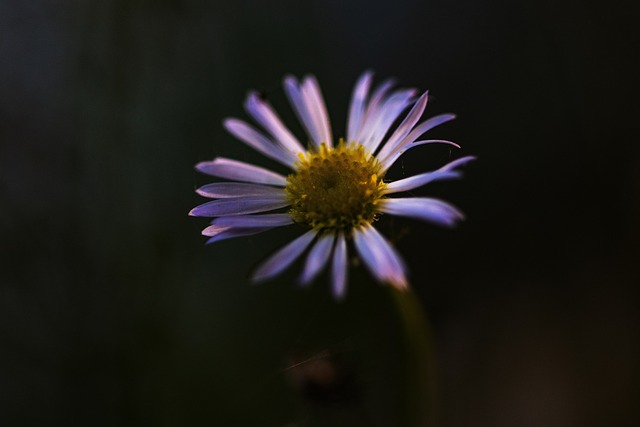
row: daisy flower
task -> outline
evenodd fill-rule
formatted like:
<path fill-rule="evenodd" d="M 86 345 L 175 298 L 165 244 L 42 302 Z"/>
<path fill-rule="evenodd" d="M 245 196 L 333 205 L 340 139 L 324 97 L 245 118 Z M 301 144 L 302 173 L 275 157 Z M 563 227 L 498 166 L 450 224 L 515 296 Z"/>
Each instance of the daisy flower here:
<path fill-rule="evenodd" d="M 419 219 L 447 227 L 453 227 L 464 216 L 457 208 L 439 199 L 422 197 L 396 197 L 397 193 L 409 191 L 433 181 L 457 178 L 462 174 L 457 168 L 474 159 L 471 155 L 455 160 L 436 170 L 391 182 L 385 181 L 385 174 L 403 153 L 416 146 L 434 143 L 448 144 L 460 148 L 457 144 L 444 140 L 420 139 L 425 132 L 456 117 L 452 114 L 443 114 L 420 121 L 427 103 L 428 92 L 418 97 L 414 89 L 393 89 L 393 81 L 385 81 L 371 91 L 373 74 L 367 71 L 358 80 L 353 91 L 347 121 L 346 138 L 334 141 L 330 122 L 318 82 L 312 75 L 300 81 L 291 76 L 284 77 L 284 90 L 306 133 L 308 148 L 286 127 L 269 103 L 254 92 L 249 94 L 244 105 L 247 112 L 263 129 L 236 118 L 224 119 L 224 127 L 234 136 L 256 150 L 290 169 L 288 176 L 244 162 L 220 157 L 196 164 L 196 169 L 205 174 L 232 181 L 207 184 L 196 190 L 201 196 L 214 199 L 191 210 L 190 215 L 213 218 L 211 224 L 202 231 L 210 243 L 230 238 L 257 234 L 274 228 L 296 224 L 304 227 L 306 232 L 273 254 L 254 271 L 252 281 L 263 281 L 279 275 L 309 248 L 300 278 L 300 284 L 309 284 L 329 263 L 333 295 L 338 299 L 344 297 L 347 283 L 349 246 L 353 247 L 376 280 L 402 289 L 407 287 L 407 269 L 397 250 L 372 226 L 380 215 L 387 214 Z M 401 122 L 394 127 L 407 109 Z"/>

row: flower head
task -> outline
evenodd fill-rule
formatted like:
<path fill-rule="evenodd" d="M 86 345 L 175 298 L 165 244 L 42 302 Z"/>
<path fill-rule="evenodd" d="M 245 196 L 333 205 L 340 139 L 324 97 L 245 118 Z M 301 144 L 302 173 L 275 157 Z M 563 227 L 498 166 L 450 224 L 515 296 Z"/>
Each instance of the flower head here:
<path fill-rule="evenodd" d="M 253 281 L 262 281 L 276 276 L 288 267 L 310 247 L 300 279 L 301 284 L 309 284 L 330 262 L 332 290 L 337 299 L 345 295 L 347 280 L 347 246 L 351 243 L 372 274 L 378 281 L 402 288 L 407 286 L 407 270 L 401 258 L 391 244 L 373 227 L 373 223 L 382 213 L 420 219 L 448 227 L 454 226 L 464 216 L 457 208 L 439 199 L 420 197 L 389 197 L 394 194 L 409 191 L 433 181 L 460 178 L 461 172 L 456 169 L 475 158 L 468 156 L 453 161 L 436 170 L 391 182 L 384 181 L 386 172 L 405 151 L 420 145 L 434 143 L 448 144 L 460 148 L 457 144 L 444 140 L 419 139 L 429 130 L 456 117 L 452 114 L 444 114 L 419 122 L 429 98 L 426 92 L 416 99 L 416 92 L 411 89 L 393 90 L 392 81 L 386 81 L 370 92 L 373 74 L 368 72 L 362 75 L 354 88 L 349 113 L 346 138 L 334 143 L 330 123 L 319 85 L 314 77 L 308 76 L 300 82 L 290 76 L 284 78 L 285 91 L 307 134 L 309 143 L 307 150 L 282 122 L 272 107 L 256 93 L 250 93 L 245 104 L 246 111 L 265 131 L 260 131 L 244 121 L 233 118 L 225 119 L 224 126 L 231 134 L 266 156 L 283 164 L 292 171 L 286 177 L 270 170 L 235 160 L 219 158 L 197 164 L 195 168 L 204 174 L 233 181 L 212 183 L 195 190 L 202 196 L 214 199 L 191 210 L 190 215 L 215 218 L 203 231 L 209 243 L 230 238 L 255 234 L 278 227 L 294 224 L 302 225 L 307 231 L 267 259 L 253 274 Z M 392 126 L 410 106 L 409 111 L 397 127 Z"/>

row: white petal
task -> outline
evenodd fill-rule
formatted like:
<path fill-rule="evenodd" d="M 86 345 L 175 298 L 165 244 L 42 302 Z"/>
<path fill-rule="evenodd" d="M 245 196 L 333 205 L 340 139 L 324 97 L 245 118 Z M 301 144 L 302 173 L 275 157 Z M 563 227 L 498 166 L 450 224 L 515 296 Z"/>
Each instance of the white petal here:
<path fill-rule="evenodd" d="M 461 177 L 462 173 L 458 171 L 435 171 L 417 175 L 389 183 L 385 189 L 383 194 L 393 194 L 393 193 L 409 191 L 427 184 L 433 181 L 439 180 L 454 179 Z"/>
<path fill-rule="evenodd" d="M 202 234 L 210 237 L 205 244 L 210 244 L 215 242 L 232 238 L 241 237 L 258 234 L 270 230 L 275 227 L 240 228 L 219 227 L 213 226 L 209 226 L 202 231 Z"/>
<path fill-rule="evenodd" d="M 467 156 L 460 158 L 453 161 L 445 165 L 438 170 L 451 170 L 459 166 L 465 165 L 468 162 L 476 160 L 476 156 Z"/>
<path fill-rule="evenodd" d="M 401 257 L 390 243 L 372 226 L 369 232 L 373 241 L 375 241 L 376 246 L 382 250 L 385 260 L 389 265 L 389 270 L 390 272 L 387 279 L 391 284 L 400 289 L 407 288 L 406 269 L 405 264 Z"/>
<path fill-rule="evenodd" d="M 330 148 L 333 144 L 332 143 L 331 127 L 326 108 L 318 82 L 314 76 L 307 76 L 304 80 L 302 86 L 302 91 L 308 110 L 318 132 L 320 137 L 320 141 L 315 141 L 318 145 L 323 142 L 327 144 Z"/>
<path fill-rule="evenodd" d="M 288 214 L 265 214 L 263 215 L 252 215 L 224 217 L 214 219 L 211 225 L 205 228 L 202 232 L 203 235 L 211 237 L 206 243 L 211 243 L 225 239 L 256 234 L 278 227 L 291 224 L 293 222 Z"/>
<path fill-rule="evenodd" d="M 365 231 L 368 227 L 368 226 L 361 230 L 355 230 L 353 234 L 353 239 L 354 245 L 360 257 L 364 263 L 378 281 L 384 281 L 385 273 L 382 271 L 383 265 L 378 263 L 379 255 L 377 255 L 369 238 Z"/>
<path fill-rule="evenodd" d="M 387 94 L 395 83 L 393 80 L 389 79 L 378 85 L 372 94 L 366 106 L 358 132 L 354 134 L 353 141 L 361 143 L 365 134 L 367 134 L 372 124 L 377 118 L 379 114 L 380 105 L 387 99 Z"/>
<path fill-rule="evenodd" d="M 226 232 L 230 230 L 232 228 L 230 227 L 224 227 L 211 225 L 202 230 L 201 234 L 205 236 L 212 237 Z"/>
<path fill-rule="evenodd" d="M 335 234 L 326 234 L 319 238 L 308 254 L 303 272 L 300 279 L 300 284 L 306 284 L 310 282 L 318 275 L 329 259 L 335 238 Z"/>
<path fill-rule="evenodd" d="M 454 142 L 448 140 L 436 139 L 430 139 L 428 140 L 421 140 L 415 141 L 405 145 L 405 146 L 402 150 L 403 152 L 413 147 L 426 144 L 444 144 L 451 145 L 457 148 L 461 148 L 460 145 Z"/>
<path fill-rule="evenodd" d="M 379 152 L 378 156 L 384 158 L 387 153 L 394 151 L 395 147 L 402 142 L 402 141 L 410 132 L 423 114 L 427 104 L 428 98 L 428 90 L 418 99 L 406 117 L 386 142 Z"/>
<path fill-rule="evenodd" d="M 332 289 L 335 298 L 339 300 L 344 298 L 346 292 L 347 276 L 347 254 L 346 243 L 344 235 L 341 232 L 338 236 L 333 256 L 332 271 Z"/>
<path fill-rule="evenodd" d="M 435 127 L 446 122 L 456 118 L 455 114 L 446 113 L 428 119 L 418 125 L 406 136 L 399 141 L 393 144 L 393 150 L 389 144 L 389 149 L 385 146 L 378 154 L 378 160 L 384 163 L 391 165 L 405 150 L 405 146 L 414 142 L 423 134 Z M 393 161 L 389 160 L 394 156 L 395 156 Z"/>
<path fill-rule="evenodd" d="M 316 236 L 317 232 L 316 230 L 310 230 L 281 249 L 259 266 L 252 277 L 253 281 L 262 281 L 274 277 L 284 270 L 300 256 Z"/>
<path fill-rule="evenodd" d="M 389 244 L 372 226 L 369 225 L 353 233 L 354 243 L 358 252 L 363 260 L 365 264 L 377 280 L 381 282 L 388 282 L 399 288 L 406 287 L 407 284 L 404 271 L 404 266 L 400 258 Z"/>
<path fill-rule="evenodd" d="M 369 151 L 374 152 L 381 142 L 384 137 L 388 132 L 391 126 L 405 109 L 410 105 L 415 94 L 415 90 L 405 90 L 396 92 L 390 96 L 371 118 L 364 126 L 362 132 L 362 136 L 359 142 Z"/>
<path fill-rule="evenodd" d="M 265 227 L 278 227 L 293 224 L 293 220 L 289 214 L 285 213 L 283 214 L 272 214 L 250 215 L 245 215 L 221 217 L 217 218 L 212 221 L 212 225 L 220 227 L 248 228 Z"/>
<path fill-rule="evenodd" d="M 462 172 L 453 170 L 451 170 L 476 158 L 472 156 L 467 156 L 451 162 L 435 171 L 421 174 L 389 183 L 385 189 L 384 193 L 388 194 L 407 191 L 417 188 L 433 181 L 458 178 L 462 176 Z"/>
<path fill-rule="evenodd" d="M 279 187 L 272 187 L 256 184 L 232 182 L 217 182 L 204 185 L 196 190 L 198 194 L 204 197 L 215 198 L 231 198 L 253 196 L 268 196 L 281 194 L 285 194 L 283 188 Z"/>
<path fill-rule="evenodd" d="M 316 127 L 314 121 L 306 104 L 305 98 L 303 95 L 296 78 L 292 76 L 286 76 L 284 80 L 284 89 L 295 112 L 303 126 L 311 142 L 315 144 L 321 139 L 321 135 L 319 131 Z"/>
<path fill-rule="evenodd" d="M 380 206 L 380 210 L 385 213 L 424 220 L 448 227 L 452 227 L 456 225 L 457 221 L 464 219 L 464 215 L 456 208 L 450 204 L 440 200 L 432 198 L 422 198 L 415 197 L 411 198 L 406 198 L 384 199 Z"/>
<path fill-rule="evenodd" d="M 232 118 L 228 118 L 223 121 L 224 127 L 233 135 L 248 145 L 266 156 L 279 162 L 287 166 L 293 167 L 297 158 L 291 151 L 286 150 L 275 144 L 269 139 L 246 123 L 238 119 Z"/>
<path fill-rule="evenodd" d="M 360 77 L 355 86 L 353 91 L 351 100 L 347 126 L 347 142 L 353 142 L 361 127 L 365 112 L 365 104 L 373 78 L 373 72 L 367 71 Z"/>
<path fill-rule="evenodd" d="M 378 85 L 372 94 L 367 106 L 365 114 L 366 118 L 376 114 L 380 106 L 386 98 L 388 93 L 394 85 L 395 81 L 391 79 L 387 79 Z"/>
<path fill-rule="evenodd" d="M 287 127 L 283 123 L 272 107 L 267 102 L 263 100 L 254 92 L 249 94 L 245 104 L 245 108 L 250 115 L 267 130 L 284 149 L 293 154 L 294 162 L 297 158 L 297 153 L 305 151 L 304 148 Z"/>
<path fill-rule="evenodd" d="M 211 201 L 198 206 L 192 209 L 188 215 L 192 216 L 212 217 L 223 216 L 242 215 L 270 211 L 290 205 L 290 203 L 284 194 L 275 196 L 255 196 L 235 198 L 220 199 Z"/>
<path fill-rule="evenodd" d="M 441 115 L 434 116 L 428 119 L 416 126 L 406 138 L 406 142 L 409 143 L 415 140 L 428 131 L 442 124 L 452 120 L 456 118 L 456 115 L 451 113 L 439 114 Z"/>
<path fill-rule="evenodd" d="M 231 180 L 286 187 L 286 178 L 279 174 L 266 169 L 243 162 L 220 157 L 210 161 L 200 162 L 195 166 L 198 171 L 210 175 Z"/>
<path fill-rule="evenodd" d="M 445 144 L 453 146 L 457 148 L 461 148 L 459 145 L 451 141 L 445 140 L 421 140 L 419 141 L 415 141 L 409 144 L 405 144 L 400 148 L 395 151 L 385 158 L 379 158 L 383 171 L 388 170 L 397 160 L 401 156 L 407 151 L 412 148 L 422 145 L 429 144 Z"/>

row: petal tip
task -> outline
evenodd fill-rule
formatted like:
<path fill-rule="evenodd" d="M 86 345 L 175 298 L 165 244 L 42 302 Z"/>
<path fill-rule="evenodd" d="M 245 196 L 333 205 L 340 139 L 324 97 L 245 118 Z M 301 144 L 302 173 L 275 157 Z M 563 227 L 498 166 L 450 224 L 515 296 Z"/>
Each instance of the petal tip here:
<path fill-rule="evenodd" d="M 335 300 L 336 301 L 340 303 L 344 302 L 346 299 L 346 290 L 345 290 L 337 292 L 337 291 L 332 292 Z"/>
<path fill-rule="evenodd" d="M 268 280 L 272 277 L 261 272 L 256 272 L 251 275 L 250 280 L 254 285 L 259 285 L 264 283 L 268 281 Z"/>
<path fill-rule="evenodd" d="M 294 75 L 290 74 L 286 74 L 283 78 L 283 83 L 287 86 L 297 86 L 298 82 L 297 78 Z"/>
<path fill-rule="evenodd" d="M 233 127 L 241 120 L 234 117 L 227 117 L 222 120 L 223 127 L 229 131 L 231 126 L 232 127 Z"/>
<path fill-rule="evenodd" d="M 395 288 L 401 291 L 406 292 L 410 290 L 409 285 L 407 280 L 403 275 L 402 277 L 394 278 L 390 280 L 389 279 L 389 284 L 393 286 Z"/>
<path fill-rule="evenodd" d="M 303 83 L 313 84 L 317 86 L 318 85 L 317 78 L 312 74 L 305 74 L 304 78 L 303 79 Z"/>

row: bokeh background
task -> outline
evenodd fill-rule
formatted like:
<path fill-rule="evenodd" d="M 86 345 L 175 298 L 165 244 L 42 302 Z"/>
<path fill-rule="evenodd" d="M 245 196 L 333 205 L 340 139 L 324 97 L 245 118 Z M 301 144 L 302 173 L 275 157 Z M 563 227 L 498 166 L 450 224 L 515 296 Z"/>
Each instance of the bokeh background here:
<path fill-rule="evenodd" d="M 437 183 L 415 192 L 451 200 L 469 216 L 458 230 L 443 230 L 414 221 L 382 218 L 379 225 L 405 256 L 411 268 L 412 286 L 429 319 L 431 363 L 437 397 L 429 396 L 438 426 L 640 426 L 639 194 L 636 63 L 638 55 L 637 6 L 573 0 L 335 1 L 59 0 L 1 0 L 0 5 L 0 425 L 76 425 L 401 426 L 407 372 L 412 370 L 401 350 L 402 326 L 387 289 L 373 283 L 362 267 L 354 266 L 347 301 L 333 302 L 324 276 L 306 291 L 291 285 L 300 264 L 282 278 L 261 286 L 249 285 L 248 274 L 262 258 L 296 235 L 296 227 L 206 247 L 199 233 L 207 222 L 186 215 L 200 200 L 192 190 L 208 181 L 193 170 L 194 163 L 220 155 L 275 166 L 222 131 L 221 119 L 241 115 L 244 96 L 253 87 L 266 95 L 297 134 L 301 135 L 281 88 L 282 75 L 314 73 L 320 81 L 336 131 L 343 130 L 351 87 L 363 69 L 374 69 L 380 79 L 392 76 L 402 85 L 431 90 L 428 113 L 457 112 L 459 119 L 430 134 L 461 143 L 462 151 L 432 146 L 417 148 L 391 171 L 395 178 L 434 168 L 459 155 L 478 155 L 462 181 Z"/>

